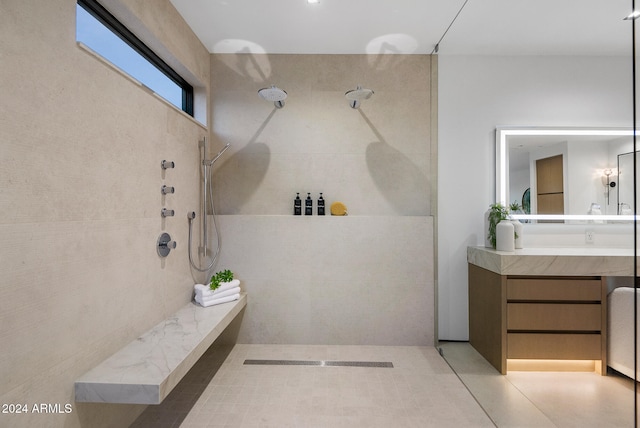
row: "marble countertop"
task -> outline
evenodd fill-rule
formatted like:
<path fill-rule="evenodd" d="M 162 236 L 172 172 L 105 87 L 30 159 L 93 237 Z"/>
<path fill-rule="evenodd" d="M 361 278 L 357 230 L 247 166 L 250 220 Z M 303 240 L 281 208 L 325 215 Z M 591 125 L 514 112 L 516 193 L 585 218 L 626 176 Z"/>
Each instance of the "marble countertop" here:
<path fill-rule="evenodd" d="M 513 252 L 503 252 L 484 247 L 467 247 L 467 262 L 502 275 L 548 275 L 577 276 L 633 276 L 633 249 L 586 247 L 564 248 L 529 248 L 517 250 Z"/>

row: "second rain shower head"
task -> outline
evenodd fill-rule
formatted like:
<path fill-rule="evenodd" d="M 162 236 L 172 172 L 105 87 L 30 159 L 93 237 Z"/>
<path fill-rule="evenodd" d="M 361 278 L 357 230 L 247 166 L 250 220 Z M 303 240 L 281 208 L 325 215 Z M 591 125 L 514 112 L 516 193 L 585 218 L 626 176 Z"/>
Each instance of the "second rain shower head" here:
<path fill-rule="evenodd" d="M 287 93 L 283 90 L 279 88 L 273 85 L 271 87 L 259 89 L 258 93 L 260 97 L 267 101 L 272 101 L 277 109 L 284 107 L 284 101 L 287 97 Z"/>
<path fill-rule="evenodd" d="M 350 108 L 357 109 L 360 105 L 360 101 L 368 99 L 374 94 L 374 90 L 363 88 L 359 85 L 354 90 L 350 90 L 345 93 L 345 97 L 349 102 Z"/>

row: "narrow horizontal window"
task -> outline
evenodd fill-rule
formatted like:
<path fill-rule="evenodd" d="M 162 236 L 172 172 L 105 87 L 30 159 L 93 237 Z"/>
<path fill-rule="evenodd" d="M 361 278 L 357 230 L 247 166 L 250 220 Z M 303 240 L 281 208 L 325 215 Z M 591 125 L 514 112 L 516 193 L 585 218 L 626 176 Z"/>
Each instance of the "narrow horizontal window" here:
<path fill-rule="evenodd" d="M 193 87 L 158 56 L 102 6 L 94 0 L 77 0 L 76 39 L 143 84 L 160 96 L 178 108 L 193 116 Z"/>

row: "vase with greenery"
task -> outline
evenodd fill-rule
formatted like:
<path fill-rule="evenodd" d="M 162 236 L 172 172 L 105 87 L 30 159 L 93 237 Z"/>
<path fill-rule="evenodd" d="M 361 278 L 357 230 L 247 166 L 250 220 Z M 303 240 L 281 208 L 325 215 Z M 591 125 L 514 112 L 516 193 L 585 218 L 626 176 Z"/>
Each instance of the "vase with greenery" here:
<path fill-rule="evenodd" d="M 491 244 L 494 249 L 496 248 L 496 227 L 498 223 L 503 220 L 507 220 L 509 216 L 509 212 L 507 208 L 503 205 L 499 203 L 495 203 L 490 205 L 488 217 L 489 222 L 488 235 L 489 240 Z"/>

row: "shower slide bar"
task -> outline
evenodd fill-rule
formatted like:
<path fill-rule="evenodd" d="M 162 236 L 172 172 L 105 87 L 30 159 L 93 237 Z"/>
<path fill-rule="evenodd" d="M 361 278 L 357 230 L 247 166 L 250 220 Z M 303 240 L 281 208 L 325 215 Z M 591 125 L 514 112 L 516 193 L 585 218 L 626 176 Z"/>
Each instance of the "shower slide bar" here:
<path fill-rule="evenodd" d="M 207 272 L 213 268 L 219 256 L 221 245 L 221 240 L 213 202 L 213 195 L 212 184 L 210 179 L 211 169 L 215 163 L 231 145 L 227 143 L 213 159 L 207 159 L 208 150 L 206 137 L 199 142 L 199 146 L 202 150 L 202 159 L 201 163 L 203 179 L 201 210 L 201 229 L 200 244 L 198 254 L 202 258 L 199 265 L 194 262 L 191 249 L 192 245 L 192 235 L 193 223 L 196 216 L 195 212 L 188 213 L 189 231 L 188 254 L 191 267 L 199 272 Z M 204 264 L 202 259 L 206 260 L 209 253 L 208 244 L 208 233 L 207 206 L 210 204 L 213 223 L 217 241 L 215 253 L 211 255 L 209 264 L 203 267 Z"/>

